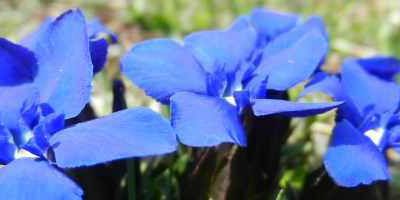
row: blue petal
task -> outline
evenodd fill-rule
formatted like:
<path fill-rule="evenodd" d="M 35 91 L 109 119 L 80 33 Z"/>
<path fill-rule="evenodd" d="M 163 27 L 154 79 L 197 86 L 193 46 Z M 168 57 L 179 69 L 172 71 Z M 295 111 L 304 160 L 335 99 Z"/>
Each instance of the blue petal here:
<path fill-rule="evenodd" d="M 356 126 L 361 125 L 365 119 L 365 115 L 359 112 L 357 108 L 348 97 L 344 96 L 344 98 L 339 99 L 344 102 L 346 102 L 340 106 L 337 112 L 336 120 L 337 119 L 345 119 L 349 121 Z"/>
<path fill-rule="evenodd" d="M 372 74 L 377 76 L 385 80 L 392 81 L 393 81 L 395 77 L 400 71 L 400 60 L 394 57 L 389 57 L 379 56 L 377 57 L 365 58 L 357 60 L 358 64 L 362 66 L 365 70 Z"/>
<path fill-rule="evenodd" d="M 5 166 L 6 167 L 0 169 L 0 194 L 7 199 L 18 200 L 23 200 L 30 199 L 28 200 L 59 199 L 78 200 L 82 199 L 83 191 L 71 180 L 55 168 L 44 161 L 37 161 L 30 159 L 18 159 Z"/>
<path fill-rule="evenodd" d="M 33 53 L 27 49 L 23 47 L 13 43 L 3 38 L 0 38 L 0 86 L 12 86 L 24 83 L 32 82 L 35 77 L 37 73 L 37 63 Z"/>
<path fill-rule="evenodd" d="M 228 84 L 226 88 L 225 89 L 225 94 L 224 92 L 223 96 L 230 96 L 236 91 L 242 90 L 243 88 L 247 83 L 249 78 L 251 78 L 251 74 L 257 66 L 252 63 L 253 62 L 248 61 L 241 64 L 237 70 L 233 75 L 234 76 L 228 76 Z"/>
<path fill-rule="evenodd" d="M 340 105 L 337 114 L 337 119 L 346 119 L 350 121 L 354 124 L 358 124 L 362 122 L 363 118 L 362 114 L 358 111 L 356 107 L 343 90 L 342 87 L 339 76 L 333 75 L 329 75 L 323 72 L 319 72 L 313 76 L 313 78 L 306 86 L 304 90 L 300 93 L 299 97 L 303 97 L 306 95 L 317 92 L 321 92 L 326 94 L 333 98 L 333 99 L 337 101 L 342 101 L 346 103 Z"/>
<path fill-rule="evenodd" d="M 329 37 L 329 36 L 324 22 L 322 17 L 318 16 L 312 16 L 307 19 L 303 26 L 306 30 L 306 28 L 313 29 L 317 29 L 328 41 Z"/>
<path fill-rule="evenodd" d="M 190 50 L 199 62 L 206 72 L 213 73 L 222 69 L 227 73 L 231 73 L 237 70 L 240 64 L 250 56 L 256 44 L 256 33 L 254 29 L 246 18 L 239 18 L 229 30 L 216 30 L 204 31 L 193 33 L 187 36 L 184 41 L 185 46 Z"/>
<path fill-rule="evenodd" d="M 1 151 L 0 158 L 0 165 L 4 165 L 7 164 L 13 160 L 18 150 L 13 138 L 12 133 L 4 126 L 0 124 L 0 153 Z"/>
<path fill-rule="evenodd" d="M 18 121 L 21 116 L 20 111 L 23 107 L 24 102 L 32 100 L 39 98 L 39 93 L 33 85 L 29 84 L 24 84 L 19 86 L 5 87 L 1 87 L 0 92 L 0 123 L 2 123 L 8 128 L 14 131 L 18 128 Z"/>
<path fill-rule="evenodd" d="M 101 39 L 93 40 L 90 41 L 90 50 L 91 58 L 93 65 L 93 73 L 95 74 L 102 70 L 106 62 L 108 51 L 108 47 L 109 45 L 106 39 L 102 38 Z"/>
<path fill-rule="evenodd" d="M 34 43 L 29 46 L 34 52 L 38 60 L 39 68 L 37 77 L 35 79 L 35 85 L 39 88 L 40 92 L 41 102 L 50 104 L 57 112 L 66 114 L 66 118 L 70 118 L 78 114 L 89 100 L 91 89 L 91 84 L 93 67 L 91 62 L 88 37 L 87 37 L 85 20 L 83 14 L 78 10 L 69 10 L 53 21 Z"/>
<path fill-rule="evenodd" d="M 244 90 L 242 91 L 238 91 L 234 92 L 233 96 L 235 100 L 236 106 L 237 104 L 237 109 L 239 114 L 242 114 L 246 107 L 250 105 L 251 105 L 250 99 L 251 99 L 250 94 L 251 93 L 245 90 Z"/>
<path fill-rule="evenodd" d="M 288 31 L 296 25 L 298 18 L 296 15 L 283 13 L 265 9 L 261 8 L 255 8 L 251 13 L 250 17 L 251 21 L 258 33 L 262 41 L 259 42 L 264 43 L 270 40 L 283 33 Z"/>
<path fill-rule="evenodd" d="M 87 32 L 90 39 L 94 39 L 105 38 L 110 37 L 111 43 L 116 43 L 118 40 L 118 36 L 104 25 L 98 18 L 94 18 L 87 23 Z"/>
<path fill-rule="evenodd" d="M 343 121 L 338 122 L 333 132 L 333 137 L 324 159 L 324 164 L 328 173 L 338 185 L 346 187 L 354 187 L 361 184 L 369 184 L 379 180 L 388 180 L 390 177 L 387 164 L 382 152 L 379 151 L 377 147 L 373 144 L 371 140 L 366 137 L 347 121 L 343 119 Z"/>
<path fill-rule="evenodd" d="M 70 128 L 65 129 L 57 133 L 50 139 L 50 143 L 53 147 L 56 162 L 58 166 L 67 168 L 92 165 L 125 158 L 141 156 L 148 156 L 169 153 L 175 151 L 177 144 L 176 137 L 168 121 L 156 113 L 146 108 L 135 108 L 114 113 L 106 117 L 79 124 Z"/>
<path fill-rule="evenodd" d="M 228 89 L 230 93 L 230 90 L 229 83 L 233 83 L 234 82 L 230 82 L 230 79 L 228 75 L 222 70 L 218 70 L 213 73 L 207 73 L 207 94 L 210 96 L 222 96 Z M 229 90 L 228 88 L 229 86 Z"/>
<path fill-rule="evenodd" d="M 185 92 L 175 94 L 171 98 L 171 116 L 172 124 L 177 134 L 180 141 L 184 144 L 191 146 L 201 147 L 214 146 L 225 142 L 234 143 L 242 146 L 246 146 L 246 137 L 237 112 L 236 108 L 228 103 L 224 100 L 216 97 L 211 97 Z"/>
<path fill-rule="evenodd" d="M 340 80 L 338 76 L 333 75 L 329 75 L 323 72 L 319 72 L 313 76 L 313 79 L 305 86 L 304 90 L 300 93 L 299 97 L 303 97 L 309 94 L 319 92 L 324 93 L 335 99 L 339 99 L 342 95 L 341 93 L 341 89 Z"/>
<path fill-rule="evenodd" d="M 265 48 L 263 53 L 264 55 L 264 59 L 275 55 L 285 50 L 285 49 L 289 49 L 306 35 L 311 32 L 318 32 L 322 37 L 324 39 L 321 45 L 323 47 L 319 50 L 315 49 L 312 53 L 316 53 L 319 51 L 325 52 L 326 53 L 328 46 L 327 38 L 324 31 L 323 27 L 324 27 L 323 23 L 320 18 L 316 17 L 312 17 L 305 21 L 304 23 L 293 28 L 290 31 L 283 33 L 270 42 Z"/>
<path fill-rule="evenodd" d="M 253 111 L 256 116 L 262 116 L 274 114 L 281 114 L 286 116 L 295 117 L 304 117 L 323 113 L 338 107 L 338 106 L 344 102 L 319 103 L 305 103 L 293 102 L 284 100 L 272 99 L 253 99 L 252 102 L 252 107 Z"/>
<path fill-rule="evenodd" d="M 109 43 L 108 40 L 110 40 L 110 43 L 116 43 L 118 40 L 118 36 L 106 27 L 96 18 L 87 23 L 87 33 L 90 40 L 90 52 L 93 65 L 93 74 L 97 73 L 102 70 L 106 62 Z M 37 30 L 31 33 L 20 41 L 21 44 L 28 47 L 35 46 L 37 42 L 41 40 L 41 38 L 46 34 L 47 30 L 51 25 L 54 19 L 51 17 L 47 17 L 42 23 Z"/>
<path fill-rule="evenodd" d="M 389 135 L 387 139 L 389 140 L 387 142 L 388 146 L 386 147 L 390 148 L 393 148 L 395 150 L 399 153 L 400 153 L 400 125 L 398 121 L 395 125 L 388 130 L 387 129 L 387 134 Z"/>
<path fill-rule="evenodd" d="M 264 57 L 258 68 L 254 71 L 254 78 L 250 81 L 249 85 L 254 85 L 251 87 L 258 87 L 268 76 L 268 81 L 267 88 L 280 91 L 286 90 L 307 79 L 315 70 L 318 66 L 320 62 L 324 57 L 328 50 L 328 44 L 326 39 L 318 31 L 313 30 L 308 32 L 291 44 L 286 44 L 283 42 L 287 42 L 285 38 L 290 37 L 291 32 L 288 32 L 289 35 L 282 36 L 276 39 L 272 43 L 274 44 L 267 45 L 264 51 Z M 277 50 L 277 49 L 280 44 L 281 49 Z M 281 47 L 285 46 L 285 48 Z"/>
<path fill-rule="evenodd" d="M 361 66 L 357 64 L 356 60 L 352 59 L 347 59 L 344 63 L 342 69 L 342 84 L 343 90 L 345 94 L 348 98 L 347 100 L 354 104 L 360 114 L 364 115 L 372 109 L 378 113 L 393 112 L 397 109 L 399 104 L 400 98 L 400 90 L 399 86 L 392 82 L 388 82 L 371 75 L 364 70 Z"/>
<path fill-rule="evenodd" d="M 43 37 L 47 30 L 50 26 L 53 21 L 53 18 L 49 17 L 48 17 L 44 19 L 44 20 L 39 26 L 36 30 L 24 37 L 19 43 L 24 46 L 29 47 L 31 47 L 35 45 L 41 37 Z"/>
<path fill-rule="evenodd" d="M 95 19 L 90 20 L 87 25 L 87 30 L 90 41 L 90 50 L 93 67 L 94 71 L 92 72 L 95 74 L 102 70 L 106 62 L 108 50 L 109 42 L 112 44 L 117 42 L 118 40 L 118 36 L 104 25 L 103 25 L 99 19 L 95 18 Z"/>
<path fill-rule="evenodd" d="M 169 101 L 169 97 L 176 92 L 183 91 L 188 91 L 206 94 L 207 92 L 207 80 L 205 72 L 203 71 L 189 51 L 174 41 L 166 39 L 154 39 L 137 44 L 131 51 L 124 56 L 121 62 L 122 69 L 125 74 L 129 78 L 149 95 L 158 100 L 165 103 Z"/>

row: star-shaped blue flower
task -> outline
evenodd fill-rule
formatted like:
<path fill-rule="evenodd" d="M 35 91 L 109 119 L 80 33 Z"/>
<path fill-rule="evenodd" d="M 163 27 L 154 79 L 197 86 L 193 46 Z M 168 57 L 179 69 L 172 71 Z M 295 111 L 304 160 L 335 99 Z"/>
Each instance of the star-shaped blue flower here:
<path fill-rule="evenodd" d="M 81 199 L 83 191 L 63 173 L 61 169 L 93 165 L 119 159 L 138 156 L 144 156 L 168 153 L 176 149 L 176 137 L 168 121 L 159 115 L 146 108 L 129 109 L 115 113 L 105 117 L 82 123 L 69 127 L 64 127 L 64 120 L 76 116 L 89 101 L 93 69 L 85 20 L 80 10 L 70 10 L 50 22 L 44 30 L 29 44 L 29 49 L 4 39 L 0 39 L 0 162 L 3 166 L 0 170 L 0 194 L 8 199 Z"/>
<path fill-rule="evenodd" d="M 256 8 L 249 16 L 240 16 L 227 30 L 212 30 L 193 33 L 187 36 L 180 42 L 169 39 L 153 39 L 136 44 L 124 57 L 121 62 L 123 72 L 136 84 L 143 89 L 148 95 L 165 104 L 169 104 L 171 109 L 171 121 L 180 141 L 188 146 L 213 146 L 225 142 L 235 143 L 242 146 L 246 146 L 246 137 L 240 117 L 242 108 L 252 105 L 254 111 L 257 115 L 282 114 L 293 116 L 304 116 L 324 112 L 337 106 L 341 102 L 316 104 L 298 103 L 274 99 L 265 99 L 267 90 L 276 90 L 285 91 L 296 84 L 308 78 L 317 68 L 322 61 L 328 48 L 325 32 L 321 31 L 321 22 L 313 18 L 304 23 L 299 23 L 296 16 Z"/>
<path fill-rule="evenodd" d="M 324 159 L 324 164 L 328 173 L 339 186 L 352 187 L 362 184 L 370 184 L 376 181 L 391 179 L 385 154 L 388 149 L 393 148 L 398 151 L 398 145 L 400 141 L 400 127 L 399 114 L 398 110 L 400 101 L 400 87 L 392 81 L 393 77 L 398 71 L 399 63 L 396 59 L 388 57 L 375 57 L 364 59 L 348 59 L 344 62 L 340 76 L 320 74 L 313 82 L 311 82 L 304 92 L 308 93 L 315 92 L 324 92 L 330 95 L 337 100 L 345 101 L 345 103 L 339 107 L 336 126 L 333 131 L 331 142 Z"/>

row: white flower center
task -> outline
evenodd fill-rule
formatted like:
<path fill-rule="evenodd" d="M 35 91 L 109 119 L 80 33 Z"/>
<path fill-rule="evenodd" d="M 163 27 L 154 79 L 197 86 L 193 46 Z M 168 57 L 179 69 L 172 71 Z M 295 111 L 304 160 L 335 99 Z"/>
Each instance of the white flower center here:
<path fill-rule="evenodd" d="M 24 149 L 17 149 L 19 150 L 15 151 L 14 156 L 15 159 L 24 158 L 37 158 L 40 156 L 37 156 L 28 151 Z M 23 135 L 23 141 L 25 141 L 27 142 L 34 137 L 33 132 L 31 131 L 26 131 Z"/>
<path fill-rule="evenodd" d="M 22 135 L 23 137 L 23 141 L 27 141 L 26 142 L 33 138 L 34 136 L 32 131 L 30 130 L 28 131 L 27 131 Z"/>
<path fill-rule="evenodd" d="M 25 158 L 39 158 L 39 157 L 33 154 L 28 151 L 23 149 L 20 149 L 16 151 L 14 157 L 16 158 L 14 159 Z"/>
<path fill-rule="evenodd" d="M 234 106 L 236 106 L 236 102 L 234 97 L 232 96 L 234 95 L 225 97 L 223 98 L 229 103 Z"/>
<path fill-rule="evenodd" d="M 371 129 L 365 132 L 364 134 L 368 137 L 369 137 L 372 142 L 376 145 L 379 145 L 383 137 L 383 135 L 385 131 L 383 128 L 378 128 L 376 129 Z"/>

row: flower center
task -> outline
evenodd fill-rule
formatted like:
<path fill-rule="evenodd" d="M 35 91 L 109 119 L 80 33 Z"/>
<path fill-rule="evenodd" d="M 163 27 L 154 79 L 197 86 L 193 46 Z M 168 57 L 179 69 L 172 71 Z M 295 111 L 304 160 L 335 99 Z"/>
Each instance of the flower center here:
<path fill-rule="evenodd" d="M 234 106 L 236 106 L 236 102 L 234 97 L 232 96 L 233 95 L 229 96 L 223 98 L 229 103 Z"/>
<path fill-rule="evenodd" d="M 24 158 L 39 158 L 39 156 L 35 155 L 28 151 L 24 149 L 18 149 L 20 150 L 16 150 L 14 156 L 15 159 Z"/>
<path fill-rule="evenodd" d="M 18 123 L 18 127 L 11 129 L 0 123 L 0 164 L 6 164 L 15 159 L 26 157 L 41 158 L 47 159 L 47 152 L 50 147 L 48 140 L 54 133 L 64 128 L 64 115 L 55 113 L 53 109 L 48 104 L 38 104 L 35 102 L 26 101 L 20 111 L 20 117 Z"/>
<path fill-rule="evenodd" d="M 385 129 L 383 128 L 377 128 L 375 129 L 371 129 L 367 131 L 364 133 L 375 145 L 379 146 L 381 144 L 385 131 Z"/>

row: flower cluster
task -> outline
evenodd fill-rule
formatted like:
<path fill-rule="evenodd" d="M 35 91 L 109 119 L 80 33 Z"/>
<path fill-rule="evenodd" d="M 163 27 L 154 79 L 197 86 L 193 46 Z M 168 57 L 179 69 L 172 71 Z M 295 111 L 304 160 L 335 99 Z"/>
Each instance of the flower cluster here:
<path fill-rule="evenodd" d="M 210 147 L 225 143 L 232 143 L 244 147 L 248 145 L 243 119 L 244 111 L 249 110 L 257 117 L 271 115 L 290 117 L 305 117 L 319 114 L 337 108 L 336 122 L 331 141 L 324 159 L 324 165 L 328 173 L 339 186 L 351 187 L 391 178 L 385 154 L 388 149 L 400 150 L 400 115 L 399 111 L 400 89 L 395 82 L 395 76 L 400 68 L 400 61 L 390 57 L 378 57 L 363 59 L 352 58 L 345 60 L 340 74 L 329 75 L 321 69 L 329 50 L 328 34 L 321 18 L 312 16 L 304 20 L 293 14 L 282 13 L 264 9 L 254 9 L 251 13 L 239 17 L 226 29 L 195 32 L 178 41 L 166 38 L 152 39 L 138 43 L 121 59 L 121 70 L 129 79 L 145 91 L 148 95 L 171 108 L 170 122 L 148 108 L 132 108 L 117 112 L 105 117 L 67 127 L 64 121 L 78 115 L 89 101 L 91 92 L 93 76 L 106 65 L 108 46 L 118 42 L 118 37 L 97 19 L 87 22 L 80 10 L 69 10 L 58 17 L 46 19 L 37 30 L 16 44 L 0 37 L 0 164 L 4 165 L 0 170 L 0 194 L 5 195 L 10 199 L 81 199 L 84 191 L 64 174 L 63 169 L 94 165 L 120 159 L 169 153 L 176 150 L 178 142 L 193 147 Z M 288 100 L 285 96 L 290 89 L 305 81 L 309 81 L 300 96 L 320 91 L 332 96 L 333 102 L 309 103 Z"/>
<path fill-rule="evenodd" d="M 214 30 L 197 32 L 186 36 L 182 42 L 166 39 L 154 39 L 136 44 L 122 60 L 123 72 L 136 84 L 145 90 L 148 95 L 165 104 L 170 105 L 172 125 L 178 136 L 180 142 L 190 146 L 213 146 L 225 142 L 230 142 L 246 147 L 246 134 L 243 130 L 241 118 L 244 109 L 251 108 L 256 117 L 275 114 L 293 117 L 303 117 L 323 113 L 338 106 L 337 124 L 324 161 L 325 168 L 337 184 L 341 186 L 352 187 L 361 184 L 369 184 L 378 180 L 386 180 L 390 177 L 385 156 L 386 150 L 390 148 L 398 149 L 398 110 L 400 90 L 394 80 L 395 75 L 400 69 L 400 63 L 397 59 L 389 57 L 377 57 L 362 59 L 348 59 L 344 62 L 341 74 L 329 75 L 322 71 L 321 67 L 328 52 L 328 35 L 323 22 L 320 17 L 314 16 L 302 21 L 296 15 L 255 8 L 249 15 L 241 16 L 227 30 Z M 300 96 L 313 92 L 323 92 L 333 97 L 336 102 L 326 103 L 310 103 L 292 102 L 284 99 L 284 92 L 305 80 L 310 80 Z M 367 168 L 364 163 L 369 163 Z"/>
<path fill-rule="evenodd" d="M 190 146 L 213 146 L 225 142 L 230 142 L 246 147 L 246 138 L 240 116 L 244 108 L 251 107 L 256 116 L 279 114 L 295 117 L 313 115 L 325 112 L 339 105 L 343 102 L 321 103 L 307 103 L 293 102 L 281 99 L 279 94 L 284 92 L 299 83 L 309 78 L 318 68 L 323 61 L 328 49 L 328 41 L 324 26 L 320 18 L 312 17 L 304 22 L 299 20 L 297 16 L 284 14 L 262 9 L 256 9 L 249 15 L 239 17 L 227 30 L 215 30 L 196 32 L 185 37 L 182 43 L 169 39 L 154 39 L 136 44 L 124 57 L 121 62 L 123 72 L 149 95 L 162 103 L 170 105 L 172 125 L 178 136 L 180 142 Z"/>

